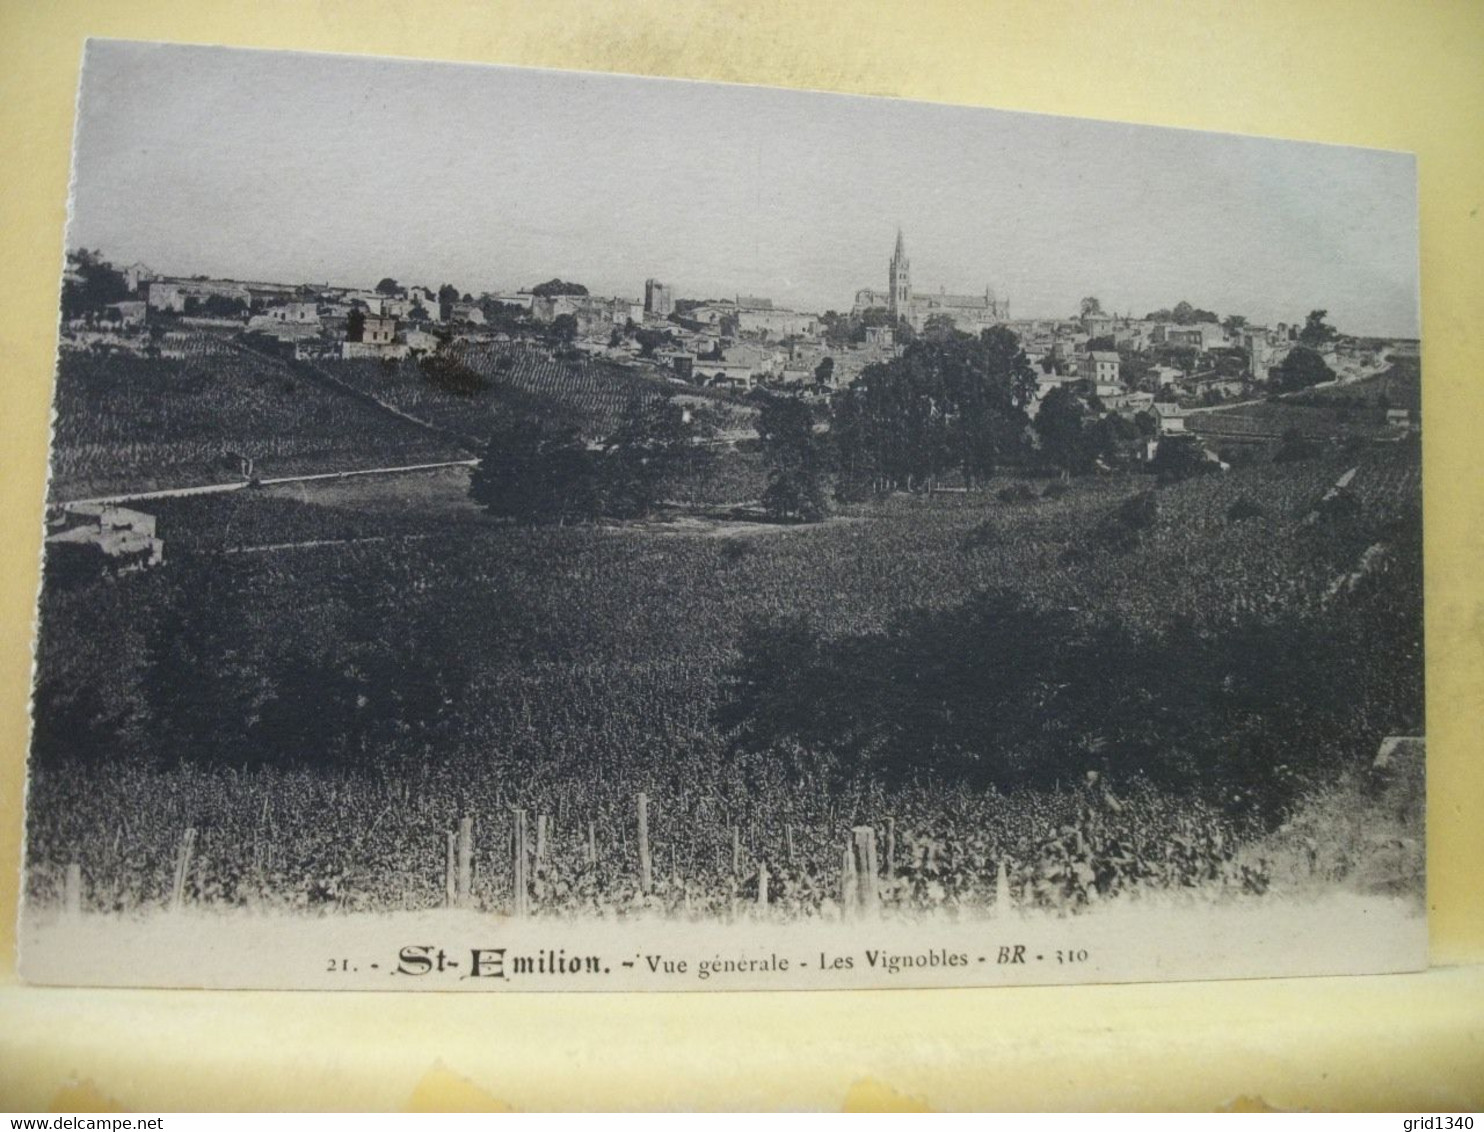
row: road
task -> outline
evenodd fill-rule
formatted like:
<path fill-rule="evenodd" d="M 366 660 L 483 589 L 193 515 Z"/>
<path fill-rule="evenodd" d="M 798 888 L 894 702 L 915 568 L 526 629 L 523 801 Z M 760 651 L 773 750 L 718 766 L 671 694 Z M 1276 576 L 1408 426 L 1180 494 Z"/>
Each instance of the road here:
<path fill-rule="evenodd" d="M 1337 387 L 1356 383 L 1383 372 L 1388 366 L 1371 371 L 1365 371 L 1349 376 L 1341 375 L 1330 381 L 1322 382 L 1298 391 L 1278 395 L 1279 400 L 1302 394 L 1307 394 L 1315 390 Z M 1224 403 L 1208 406 L 1193 407 L 1187 410 L 1187 415 L 1224 411 L 1267 403 L 1267 397 L 1242 401 Z"/>
<path fill-rule="evenodd" d="M 243 480 L 64 501 L 53 505 L 65 509 L 88 505 L 120 504 L 158 499 L 166 499 L 219 494 L 242 490 L 252 485 L 266 487 L 281 485 L 346 479 L 350 478 L 411 473 L 458 467 L 474 467 L 479 461 L 472 459 L 463 460 L 346 470 L 323 473 L 265 478 L 254 481 Z"/>
<path fill-rule="evenodd" d="M 399 535 L 385 535 L 354 538 L 308 540 L 304 541 L 229 547 L 224 548 L 223 554 L 234 554 L 265 553 L 296 549 L 359 545 L 371 543 L 420 541 L 435 537 L 427 534 L 403 534 Z"/>

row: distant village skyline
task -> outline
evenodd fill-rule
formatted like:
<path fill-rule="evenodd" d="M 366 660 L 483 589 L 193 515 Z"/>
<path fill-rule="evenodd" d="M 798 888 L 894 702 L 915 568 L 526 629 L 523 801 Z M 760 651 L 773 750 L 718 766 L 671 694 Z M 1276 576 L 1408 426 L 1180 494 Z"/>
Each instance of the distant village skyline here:
<path fill-rule="evenodd" d="M 319 288 L 330 291 L 373 291 L 383 279 L 392 278 L 403 291 L 423 289 L 436 293 L 442 285 L 450 285 L 477 300 L 489 296 L 529 293 L 531 288 L 560 278 L 563 282 L 583 284 L 596 297 L 626 298 L 642 304 L 647 282 L 660 282 L 677 299 L 707 303 L 722 303 L 748 298 L 773 299 L 768 294 L 751 296 L 742 291 L 717 288 L 692 293 L 671 283 L 666 276 L 649 275 L 633 288 L 606 291 L 591 287 L 580 276 L 565 277 L 549 275 L 537 279 L 493 287 L 470 288 L 457 280 L 423 275 L 402 277 L 383 275 L 374 280 L 347 282 L 342 279 L 306 279 L 226 273 L 161 270 L 147 259 L 123 262 L 108 254 L 107 248 L 85 248 L 99 253 L 118 270 L 124 271 L 138 264 L 149 268 L 161 279 L 209 279 L 239 283 L 258 283 Z M 1301 325 L 1312 310 L 1328 308 L 1310 306 L 1287 317 L 1268 322 L 1248 316 L 1244 311 L 1230 310 L 1182 295 L 1150 310 L 1124 309 L 1109 302 L 1102 296 L 1081 296 L 1064 312 L 1039 313 L 1014 310 L 1009 296 L 1000 295 L 989 289 L 1009 311 L 1003 317 L 1003 322 L 1077 322 L 1082 298 L 1097 297 L 1101 304 L 1101 313 L 1116 320 L 1146 321 L 1149 315 L 1188 301 L 1192 307 L 1216 313 L 1222 321 L 1232 315 L 1243 316 L 1251 325 Z M 845 316 L 852 311 L 853 300 L 815 309 L 801 306 L 785 307 L 818 316 L 830 311 Z M 1341 325 L 1336 330 L 1355 337 L 1386 337 L 1416 340 L 1417 334 L 1378 334 Z M 916 295 L 932 299 L 947 290 L 941 286 L 927 290 L 913 289 Z M 81 251 L 86 246 L 69 247 L 69 252 Z M 884 301 L 886 288 L 870 288 L 881 293 Z M 863 288 L 848 298 L 856 300 Z M 888 303 L 881 301 L 879 309 L 887 309 Z M 1326 320 L 1334 325 L 1333 311 Z"/>
<path fill-rule="evenodd" d="M 593 294 L 638 297 L 651 276 L 693 300 L 758 295 L 800 312 L 849 311 L 860 289 L 884 290 L 897 229 L 905 234 L 917 294 L 993 292 L 1015 319 L 1075 317 L 1081 297 L 1098 296 L 1106 312 L 1137 317 L 1182 301 L 1261 324 L 1294 323 L 1318 307 L 1346 334 L 1418 337 L 1416 192 L 1413 158 L 1392 153 L 900 101 L 628 77 L 92 40 L 84 73 L 67 244 L 99 249 L 118 267 L 141 261 L 162 274 L 373 287 L 380 278 L 477 294 L 525 288 L 555 277 L 584 284 Z"/>

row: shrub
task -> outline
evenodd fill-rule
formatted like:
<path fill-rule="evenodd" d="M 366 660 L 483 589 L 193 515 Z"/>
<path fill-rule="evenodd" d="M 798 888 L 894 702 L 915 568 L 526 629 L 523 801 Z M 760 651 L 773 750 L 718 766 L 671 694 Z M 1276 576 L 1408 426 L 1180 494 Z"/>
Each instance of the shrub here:
<path fill-rule="evenodd" d="M 1348 488 L 1339 488 L 1326 495 L 1317 506 L 1316 510 L 1321 522 L 1343 522 L 1357 518 L 1361 512 L 1360 500 Z"/>
<path fill-rule="evenodd" d="M 1119 524 L 1131 530 L 1146 530 L 1152 528 L 1158 520 L 1160 509 L 1158 498 L 1152 491 L 1145 491 L 1123 502 L 1116 511 L 1114 517 Z"/>
<path fill-rule="evenodd" d="M 1156 494 L 1151 490 L 1142 492 L 1126 500 L 1100 524 L 1095 533 L 1097 541 L 1114 551 L 1130 551 L 1137 547 L 1144 532 L 1153 528 L 1159 519 L 1160 507 Z"/>
<path fill-rule="evenodd" d="M 1015 483 L 999 490 L 996 495 L 997 499 L 1003 503 L 1012 504 L 1034 502 L 1037 498 L 1036 492 L 1030 485 L 1023 483 Z"/>
<path fill-rule="evenodd" d="M 488 383 L 483 376 L 452 354 L 439 352 L 422 359 L 420 366 L 424 378 L 429 385 L 443 392 L 462 397 L 471 397 L 488 388 Z"/>
<path fill-rule="evenodd" d="M 1318 442 L 1304 437 L 1297 429 L 1291 429 L 1284 433 L 1280 446 L 1273 456 L 1273 462 L 1279 464 L 1296 462 L 1315 458 L 1322 454 L 1323 448 Z"/>
<path fill-rule="evenodd" d="M 737 564 L 747 558 L 753 552 L 753 547 L 750 541 L 740 538 L 732 538 L 723 542 L 720 551 L 720 557 L 723 563 L 729 565 Z"/>
<path fill-rule="evenodd" d="M 1233 502 L 1226 512 L 1226 516 L 1229 521 L 1237 522 L 1265 516 L 1267 512 L 1262 506 L 1244 496 Z"/>
<path fill-rule="evenodd" d="M 1219 466 L 1209 458 L 1200 440 L 1192 436 L 1175 436 L 1160 440 L 1154 459 L 1150 462 L 1150 470 L 1156 474 L 1163 483 L 1176 482 L 1219 470 Z"/>

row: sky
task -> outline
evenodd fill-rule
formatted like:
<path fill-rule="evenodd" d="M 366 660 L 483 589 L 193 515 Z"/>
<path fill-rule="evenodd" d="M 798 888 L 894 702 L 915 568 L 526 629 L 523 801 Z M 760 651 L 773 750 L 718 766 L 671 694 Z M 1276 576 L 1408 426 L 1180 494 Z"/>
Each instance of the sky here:
<path fill-rule="evenodd" d="M 554 276 L 583 283 L 594 293 L 640 298 L 648 276 L 672 284 L 681 298 L 761 295 L 802 311 L 848 310 L 858 288 L 884 288 L 897 229 L 904 231 L 915 291 L 984 292 L 1009 299 L 1014 318 L 1075 316 L 1082 296 L 1098 296 L 1105 310 L 1138 315 L 1182 301 L 1259 323 L 1296 322 L 1318 307 L 1345 333 L 1414 337 L 1419 331 L 1416 162 L 1406 154 L 1030 114 L 765 88 L 515 68 L 94 40 L 88 44 L 79 106 L 68 246 L 98 248 L 117 265 L 143 262 L 161 273 L 368 286 L 383 278 L 471 292 L 524 288 Z"/>

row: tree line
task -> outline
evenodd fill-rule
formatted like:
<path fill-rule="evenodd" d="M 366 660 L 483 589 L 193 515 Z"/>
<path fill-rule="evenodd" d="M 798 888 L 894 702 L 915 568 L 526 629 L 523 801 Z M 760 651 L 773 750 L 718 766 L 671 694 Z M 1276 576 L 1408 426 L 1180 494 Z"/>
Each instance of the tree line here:
<path fill-rule="evenodd" d="M 1130 421 L 1105 410 L 1095 393 L 1062 384 L 1044 398 L 1032 422 L 1037 376 L 1012 330 L 995 326 L 973 337 L 947 326 L 929 326 L 895 358 L 866 367 L 856 381 L 835 396 L 826 415 L 797 397 L 755 391 L 757 442 L 769 469 L 761 507 L 774 520 L 815 522 L 828 514 L 833 500 L 849 501 L 898 490 L 932 490 L 949 477 L 975 488 L 1006 466 L 1033 466 L 1070 476 L 1126 464 L 1137 442 L 1157 435 L 1156 421 L 1147 413 Z M 594 440 L 569 427 L 532 417 L 505 419 L 497 428 L 472 483 L 473 498 L 493 514 L 521 522 L 562 524 L 605 517 L 636 518 L 650 514 L 661 504 L 668 486 L 703 471 L 712 457 L 710 431 L 660 391 L 632 402 L 614 433 Z M 1178 479 L 1205 469 L 1206 458 L 1193 443 L 1169 445 L 1171 452 L 1155 470 Z"/>
<path fill-rule="evenodd" d="M 711 457 L 703 436 L 683 408 L 667 397 L 635 397 L 628 403 L 613 433 L 593 443 L 575 427 L 525 415 L 507 417 L 497 424 L 484 455 L 471 477 L 470 496 L 492 515 L 525 523 L 567 524 L 604 517 L 641 518 L 651 514 L 662 500 L 665 486 L 682 476 L 698 474 Z"/>

